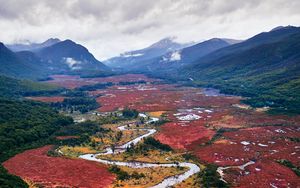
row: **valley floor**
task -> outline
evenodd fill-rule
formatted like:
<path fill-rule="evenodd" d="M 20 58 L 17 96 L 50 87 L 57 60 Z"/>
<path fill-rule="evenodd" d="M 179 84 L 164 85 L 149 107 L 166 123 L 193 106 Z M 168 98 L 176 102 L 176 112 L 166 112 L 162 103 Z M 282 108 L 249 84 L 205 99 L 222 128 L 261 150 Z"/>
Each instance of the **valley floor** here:
<path fill-rule="evenodd" d="M 189 169 L 177 167 L 155 167 L 140 169 L 134 169 L 127 167 L 119 167 L 116 174 L 116 168 L 99 163 L 78 159 L 83 154 L 87 154 L 103 152 L 108 148 L 114 148 L 116 152 L 98 157 L 102 159 L 120 161 L 136 161 L 148 163 L 161 163 L 190 162 L 200 167 L 200 172 L 175 185 L 175 187 L 216 187 L 220 181 L 229 186 L 238 187 L 300 187 L 300 126 L 300 116 L 271 115 L 260 109 L 254 109 L 240 103 L 241 97 L 221 95 L 216 92 L 211 93 L 204 89 L 182 86 L 174 84 L 167 84 L 160 80 L 149 78 L 143 75 L 135 75 L 131 74 L 104 78 L 80 78 L 76 76 L 56 75 L 49 83 L 72 89 L 83 86 L 106 82 L 111 82 L 115 84 L 103 89 L 97 89 L 88 91 L 90 97 L 95 97 L 100 106 L 96 111 L 90 112 L 80 118 L 84 121 L 90 119 L 94 121 L 100 118 L 111 117 L 111 112 L 117 113 L 126 108 L 139 110 L 141 116 L 131 121 L 121 121 L 113 123 L 107 123 L 101 126 L 111 131 L 107 133 L 89 135 L 92 141 L 91 145 L 62 146 L 55 152 L 62 151 L 59 156 L 49 156 L 45 154 L 51 148 L 49 146 L 27 151 L 17 155 L 4 163 L 5 168 L 11 173 L 22 177 L 26 181 L 50 187 L 59 186 L 92 187 L 147 187 L 154 186 L 170 176 L 180 175 Z M 134 151 L 117 152 L 119 146 L 147 133 L 143 128 L 158 130 L 153 137 L 160 142 L 171 147 L 173 151 L 167 151 L 156 148 L 142 152 L 137 151 L 143 147 L 143 140 L 136 146 Z M 32 97 L 29 99 L 47 102 L 55 102 L 64 100 L 60 95 L 47 97 Z M 122 125 L 127 125 L 140 131 L 123 130 L 121 134 L 118 128 Z M 207 172 L 212 165 L 216 167 L 213 173 L 215 177 L 209 177 Z M 156 117 L 157 122 L 147 123 L 149 117 Z M 73 135 L 57 139 L 77 139 Z M 127 84 L 127 83 L 143 81 L 147 84 Z M 125 178 L 120 177 L 122 171 L 129 176 Z M 137 123 L 143 117 L 143 123 Z"/>

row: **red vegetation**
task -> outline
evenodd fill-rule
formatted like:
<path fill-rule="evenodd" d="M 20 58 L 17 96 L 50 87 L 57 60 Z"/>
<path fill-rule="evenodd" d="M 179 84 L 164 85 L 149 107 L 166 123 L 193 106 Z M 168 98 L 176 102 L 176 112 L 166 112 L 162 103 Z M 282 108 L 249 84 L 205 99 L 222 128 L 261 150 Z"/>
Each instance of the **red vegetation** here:
<path fill-rule="evenodd" d="M 214 134 L 214 131 L 210 130 L 203 126 L 203 122 L 201 121 L 195 121 L 190 123 L 186 126 L 183 126 L 179 123 L 167 123 L 162 126 L 160 131 L 159 132 L 155 137 L 163 143 L 169 145 L 173 148 L 180 149 L 185 149 L 192 145 L 192 144 L 199 143 L 204 143 L 210 140 Z"/>
<path fill-rule="evenodd" d="M 134 85 L 128 86 L 115 86 L 105 90 L 106 91 L 92 92 L 90 93 L 94 95 L 97 94 L 105 94 L 105 96 L 100 96 L 97 100 L 101 105 L 100 111 L 104 112 L 107 111 L 114 111 L 120 108 L 128 107 L 136 109 L 143 112 L 154 111 L 174 111 L 180 108 L 202 107 L 213 106 L 219 107 L 220 106 L 229 106 L 239 102 L 240 98 L 236 97 L 208 97 L 202 94 L 199 89 L 192 88 L 178 87 L 175 85 L 157 85 L 147 84 L 149 85 L 138 86 Z"/>
<path fill-rule="evenodd" d="M 236 168 L 234 169 L 228 169 L 226 172 L 225 179 L 230 182 L 231 182 L 234 187 L 246 188 L 247 187 L 259 187 L 263 188 L 276 187 L 299 187 L 300 185 L 299 177 L 288 168 L 279 164 L 275 162 L 269 161 L 257 161 L 255 164 L 247 166 L 244 171 Z"/>
<path fill-rule="evenodd" d="M 49 97 L 26 97 L 27 99 L 43 102 L 62 102 L 65 98 L 66 97 L 58 96 L 53 96 Z"/>
<path fill-rule="evenodd" d="M 59 140 L 65 140 L 75 138 L 79 138 L 79 136 L 57 136 L 56 139 Z"/>
<path fill-rule="evenodd" d="M 111 173 L 109 173 L 105 166 L 98 163 L 93 162 L 80 159 L 72 159 L 57 157 L 50 157 L 45 154 L 52 146 L 45 146 L 37 149 L 28 150 L 22 153 L 15 156 L 7 161 L 3 163 L 4 167 L 11 173 L 19 176 L 23 178 L 42 185 L 48 187 L 88 187 L 92 188 L 97 187 L 108 187 L 112 183 L 115 178 Z"/>
<path fill-rule="evenodd" d="M 271 116 L 265 113 L 249 109 L 243 109 L 233 106 L 233 104 L 239 104 L 241 97 L 219 96 L 207 96 L 201 92 L 200 88 L 182 87 L 176 85 L 158 84 L 148 84 L 142 85 L 113 86 L 103 90 L 91 91 L 90 94 L 95 96 L 99 94 L 104 95 L 96 99 L 102 105 L 98 110 L 102 112 L 108 112 L 113 111 L 127 107 L 138 110 L 142 112 L 159 111 L 167 111 L 168 118 L 171 122 L 162 125 L 155 137 L 163 143 L 168 144 L 174 148 L 192 151 L 202 161 L 208 163 L 214 163 L 220 166 L 231 166 L 242 165 L 250 161 L 255 161 L 255 164 L 250 165 L 243 169 L 232 168 L 225 170 L 225 179 L 234 186 L 243 187 L 299 187 L 299 178 L 295 175 L 293 171 L 275 161 L 281 159 L 286 159 L 290 161 L 296 166 L 300 166 L 300 147 L 299 142 L 294 141 L 300 138 L 300 130 L 298 127 L 300 120 L 300 116 L 293 117 L 281 116 Z M 102 78 L 81 78 L 74 76 L 69 76 L 62 75 L 58 76 L 53 76 L 54 80 L 48 82 L 65 87 L 72 88 L 104 82 L 112 82 L 117 83 L 122 81 L 126 82 L 144 80 L 148 82 L 157 81 L 157 80 L 147 78 L 143 75 L 125 75 Z M 187 114 L 194 114 L 202 117 L 199 119 L 186 121 L 178 118 L 175 114 L 183 112 L 179 110 L 186 110 Z M 209 145 L 206 144 L 212 139 L 216 132 L 219 128 L 230 128 L 218 139 Z M 195 108 L 203 108 L 211 110 L 213 112 L 208 112 L 204 110 L 197 111 Z"/>
<path fill-rule="evenodd" d="M 126 82 L 143 81 L 141 80 L 148 82 L 159 81 L 156 79 L 152 79 L 145 76 L 141 74 L 128 74 L 124 75 L 106 77 L 86 78 L 80 78 L 80 76 L 62 75 L 54 75 L 50 77 L 54 79 L 46 82 L 51 83 L 55 85 L 67 88 L 72 89 L 86 85 L 91 85 L 99 83 L 111 82 L 113 83 Z"/>
<path fill-rule="evenodd" d="M 269 126 L 267 127 L 259 127 L 243 129 L 231 132 L 227 132 L 222 135 L 227 139 L 218 141 L 211 145 L 205 147 L 199 148 L 195 151 L 200 160 L 210 163 L 214 163 L 220 166 L 224 166 L 241 165 L 252 160 L 256 161 L 254 165 L 247 166 L 250 170 L 250 175 L 245 173 L 247 171 L 239 172 L 235 172 L 231 169 L 226 171 L 227 173 L 225 179 L 230 182 L 240 185 L 243 187 L 248 187 L 251 182 L 253 186 L 262 184 L 262 187 L 269 187 L 271 183 L 278 187 L 286 187 L 290 182 L 290 185 L 295 185 L 297 182 L 297 176 L 289 169 L 275 162 L 276 160 L 285 159 L 290 160 L 295 166 L 300 166 L 300 144 L 292 140 L 300 137 L 300 130 L 296 127 Z M 253 168 L 257 165 L 257 169 Z M 291 187 L 297 187 L 295 186 L 290 186 Z"/>
<path fill-rule="evenodd" d="M 295 127 L 257 127 L 255 128 L 249 128 L 231 132 L 227 132 L 223 134 L 228 142 L 213 143 L 215 144 L 196 150 L 197 155 L 200 159 L 211 163 L 215 163 L 222 166 L 229 165 L 239 165 L 249 161 L 252 159 L 270 159 L 274 160 L 285 159 L 289 160 L 296 165 L 299 166 L 300 164 L 299 157 L 300 159 L 300 147 L 298 143 L 290 140 L 293 138 L 299 138 L 300 134 L 299 130 Z"/>

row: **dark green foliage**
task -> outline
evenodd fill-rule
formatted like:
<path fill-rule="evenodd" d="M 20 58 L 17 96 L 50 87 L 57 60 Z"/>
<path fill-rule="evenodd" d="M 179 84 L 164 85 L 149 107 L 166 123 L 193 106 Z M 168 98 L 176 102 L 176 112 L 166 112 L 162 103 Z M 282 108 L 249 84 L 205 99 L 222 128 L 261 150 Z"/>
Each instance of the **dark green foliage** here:
<path fill-rule="evenodd" d="M 116 174 L 117 175 L 117 179 L 121 180 L 125 180 L 130 178 L 130 175 L 126 172 L 122 170 L 118 167 L 115 165 L 114 165 L 110 167 L 109 170 L 111 172 Z"/>
<path fill-rule="evenodd" d="M 182 155 L 183 158 L 188 161 L 189 160 L 198 161 L 198 160 L 197 156 L 194 155 L 190 153 L 186 153 Z"/>
<path fill-rule="evenodd" d="M 185 79 L 192 77 L 197 85 L 206 87 L 208 86 L 216 88 L 226 93 L 245 96 L 250 98 L 243 101 L 255 107 L 262 107 L 267 106 L 272 107 L 271 113 L 279 113 L 300 114 L 300 64 L 300 29 L 293 29 L 296 31 L 289 35 L 282 33 L 282 37 L 270 40 L 264 39 L 278 33 L 271 32 L 254 37 L 245 42 L 222 49 L 199 60 L 190 66 L 181 70 L 182 73 L 177 75 L 185 75 Z M 259 38 L 264 38 L 263 42 L 257 42 Z"/>
<path fill-rule="evenodd" d="M 277 162 L 289 168 L 298 176 L 300 176 L 300 167 L 298 167 L 293 164 L 291 164 L 293 163 L 285 159 L 280 159 L 282 160 L 278 160 Z"/>
<path fill-rule="evenodd" d="M 147 82 L 143 80 L 139 80 L 141 81 L 129 82 L 119 82 L 119 85 L 128 85 L 141 84 L 146 84 Z"/>
<path fill-rule="evenodd" d="M 139 179 L 144 177 L 146 176 L 142 173 L 139 173 L 135 171 L 131 174 L 129 174 L 126 172 L 122 170 L 118 167 L 116 165 L 112 165 L 111 167 L 110 165 L 109 171 L 116 174 L 117 175 L 117 179 L 120 180 L 124 180 L 133 178 L 134 179 Z"/>
<path fill-rule="evenodd" d="M 72 118 L 62 116 L 45 104 L 31 101 L 16 101 L 0 98 L 0 141 L 0 161 L 1 163 L 18 153 L 28 149 L 39 147 L 52 142 L 52 135 L 59 129 L 72 123 L 73 123 Z M 0 170 L 0 183 L 1 187 L 29 187 L 21 179 L 15 176 L 8 174 L 6 170 L 1 165 Z"/>
<path fill-rule="evenodd" d="M 4 97 L 9 98 L 33 95 L 49 93 L 54 93 L 54 94 L 61 90 L 60 88 L 46 84 L 34 82 L 26 80 L 20 80 L 4 76 L 0 76 L 0 97 Z"/>
<path fill-rule="evenodd" d="M 71 135 L 79 135 L 79 136 L 85 133 L 86 134 L 92 135 L 97 133 L 98 132 L 102 132 L 106 131 L 97 123 L 92 121 L 87 121 L 85 122 L 74 124 L 67 126 L 61 127 L 61 129 L 56 132 L 57 137 L 58 136 Z"/>
<path fill-rule="evenodd" d="M 132 146 L 127 148 L 126 152 L 130 154 L 134 154 L 134 153 L 138 154 L 142 154 L 146 155 L 148 151 L 157 149 L 159 150 L 169 152 L 167 151 L 172 151 L 172 149 L 169 145 L 163 144 L 159 141 L 155 139 L 152 137 L 146 137 L 148 138 L 144 138 L 144 142 L 134 146 L 133 144 Z"/>
<path fill-rule="evenodd" d="M 150 147 L 164 151 L 172 151 L 172 149 L 169 145 L 165 144 L 163 144 L 159 141 L 155 139 L 152 137 L 148 137 L 144 139 L 144 144 L 149 147 L 152 148 Z"/>
<path fill-rule="evenodd" d="M 16 176 L 9 174 L 8 173 L 6 169 L 1 165 L 0 166 L 0 187 L 3 188 L 28 188 L 29 186 L 20 178 Z"/>
<path fill-rule="evenodd" d="M 205 188 L 216 187 L 220 187 L 224 188 L 229 187 L 227 183 L 226 183 L 221 180 L 220 181 L 220 176 L 217 171 L 216 171 L 218 167 L 216 165 L 212 164 L 208 164 L 204 170 L 199 173 L 199 177 L 201 181 L 201 183 Z"/>
<path fill-rule="evenodd" d="M 70 98 L 66 98 L 61 102 L 52 103 L 51 106 L 57 108 L 57 109 L 61 109 L 65 111 L 69 111 L 73 112 L 74 111 L 78 111 L 82 113 L 85 113 L 91 110 L 97 109 L 99 106 L 95 98 L 83 97 L 74 97 Z"/>
<path fill-rule="evenodd" d="M 108 83 L 100 83 L 92 85 L 86 85 L 81 87 L 75 90 L 84 91 L 91 91 L 99 89 L 104 89 L 110 86 L 115 85 L 111 82 L 106 82 Z"/>
<path fill-rule="evenodd" d="M 137 118 L 137 117 L 139 113 L 137 110 L 133 109 L 126 108 L 122 111 L 122 115 L 126 118 Z"/>
<path fill-rule="evenodd" d="M 29 101 L 15 101 L 4 99 L 0 99 L 0 136 L 1 140 L 0 145 L 0 151 L 1 161 L 3 161 L 14 154 L 16 154 L 20 148 L 24 148 L 29 147 L 43 143 L 58 129 L 62 126 L 65 126 L 72 123 L 74 121 L 70 118 L 66 117 L 60 115 L 55 111 L 51 109 L 45 104 Z"/>
<path fill-rule="evenodd" d="M 300 138 L 298 137 L 288 137 L 286 138 L 293 142 L 298 142 L 299 143 L 300 142 Z"/>

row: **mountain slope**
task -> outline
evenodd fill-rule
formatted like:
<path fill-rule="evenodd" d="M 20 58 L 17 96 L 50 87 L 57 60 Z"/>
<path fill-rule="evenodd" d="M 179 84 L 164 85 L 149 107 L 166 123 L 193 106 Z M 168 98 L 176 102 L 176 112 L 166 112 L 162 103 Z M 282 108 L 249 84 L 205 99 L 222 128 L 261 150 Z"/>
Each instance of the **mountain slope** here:
<path fill-rule="evenodd" d="M 59 42 L 60 42 L 60 40 L 56 38 L 51 38 L 42 43 L 37 43 L 21 44 L 10 44 L 6 45 L 9 49 L 16 52 L 23 51 L 36 51 L 42 48 L 44 48 L 55 44 Z"/>
<path fill-rule="evenodd" d="M 48 93 L 56 91 L 61 89 L 57 87 L 52 85 L 43 83 L 35 82 L 27 80 L 22 80 L 0 75 L 0 99 L 1 97 L 10 98 L 18 98 L 29 93 L 37 93 L 48 92 Z"/>
<path fill-rule="evenodd" d="M 270 106 L 276 108 L 277 110 L 296 113 L 300 113 L 300 89 L 299 85 L 300 81 L 300 28 L 291 27 L 282 28 L 259 34 L 241 43 L 224 48 L 219 50 L 199 59 L 178 72 L 184 79 L 192 78 L 196 84 L 216 87 L 233 94 L 243 95 L 252 98 L 247 102 L 255 106 Z"/>
<path fill-rule="evenodd" d="M 2 43 L 0 43 L 0 74 L 14 77 L 25 78 L 36 78 L 43 77 L 44 75 L 43 71 L 41 71 L 41 64 L 42 64 L 37 58 L 32 61 L 34 57 L 34 54 L 30 53 L 29 54 L 20 53 L 20 54 L 15 53 L 10 50 Z M 30 54 L 30 55 L 32 59 L 30 61 L 30 58 L 26 55 L 29 55 Z M 38 63 L 38 66 L 34 65 Z"/>
<path fill-rule="evenodd" d="M 180 49 L 188 46 L 190 44 L 181 44 L 174 41 L 174 38 L 166 38 L 157 42 L 146 48 L 139 50 L 127 52 L 117 57 L 112 58 L 104 62 L 108 65 L 112 67 L 128 69 L 132 66 L 134 66 L 140 63 L 160 56 L 172 51 Z"/>
<path fill-rule="evenodd" d="M 159 72 L 170 71 L 173 69 L 177 69 L 181 67 L 191 63 L 200 58 L 212 52 L 230 45 L 232 44 L 228 42 L 225 40 L 230 40 L 233 42 L 237 42 L 234 40 L 228 39 L 224 39 L 215 38 L 208 40 L 179 50 L 178 50 L 170 52 L 158 57 L 142 62 L 136 63 L 136 65 L 132 66 L 131 69 L 132 70 L 139 72 Z"/>
<path fill-rule="evenodd" d="M 49 68 L 55 71 L 60 72 L 69 72 L 92 71 L 109 71 L 110 69 L 95 58 L 85 47 L 70 40 L 67 40 L 60 42 L 48 47 L 42 49 L 37 52 L 38 56 L 46 61 L 50 64 Z"/>

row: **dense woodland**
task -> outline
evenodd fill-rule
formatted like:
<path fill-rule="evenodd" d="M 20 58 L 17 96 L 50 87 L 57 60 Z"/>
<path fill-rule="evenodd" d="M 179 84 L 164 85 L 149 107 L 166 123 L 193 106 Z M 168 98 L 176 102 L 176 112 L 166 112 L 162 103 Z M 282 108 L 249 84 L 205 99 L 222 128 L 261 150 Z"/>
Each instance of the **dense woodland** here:
<path fill-rule="evenodd" d="M 8 159 L 16 154 L 28 149 L 38 147 L 46 144 L 51 142 L 51 137 L 56 131 L 62 127 L 66 126 L 73 123 L 73 120 L 71 118 L 59 115 L 58 112 L 51 109 L 48 105 L 36 102 L 28 101 L 19 101 L 0 98 L 0 141 L 0 161 L 1 163 Z M 4 169 L 1 169 L 0 180 L 0 185 L 11 185 L 7 187 L 22 187 L 23 184 L 21 180 L 13 176 L 8 175 Z"/>

